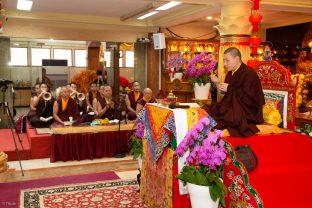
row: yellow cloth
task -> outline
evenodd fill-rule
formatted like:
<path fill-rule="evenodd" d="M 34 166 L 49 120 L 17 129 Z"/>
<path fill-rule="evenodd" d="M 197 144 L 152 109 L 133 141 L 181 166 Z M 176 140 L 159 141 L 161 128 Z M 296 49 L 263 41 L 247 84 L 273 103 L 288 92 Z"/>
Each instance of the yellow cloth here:
<path fill-rule="evenodd" d="M 134 94 L 135 102 L 139 99 L 140 95 L 140 92 L 135 92 L 134 90 Z"/>
<path fill-rule="evenodd" d="M 62 98 L 61 100 L 62 102 L 62 111 L 64 111 L 67 107 L 68 102 L 69 98 L 67 99 Z"/>
<path fill-rule="evenodd" d="M 235 72 L 239 69 L 241 65 L 240 65 L 233 71 L 232 72 L 232 76 L 233 76 Z"/>
<path fill-rule="evenodd" d="M 93 126 L 73 126 L 57 127 L 53 127 L 52 129 L 52 133 L 55 134 L 62 134 L 81 133 L 88 133 L 107 132 L 118 131 L 119 127 L 119 125 L 115 124 L 116 125 Z M 130 123 L 126 124 L 122 124 L 121 123 L 120 128 L 121 131 L 132 130 L 134 129 L 134 123 Z"/>
<path fill-rule="evenodd" d="M 260 131 L 256 134 L 258 135 L 275 134 L 285 133 L 289 133 L 292 132 L 286 129 L 280 128 L 278 126 L 269 124 L 259 124 L 261 125 L 257 125 L 257 126 Z M 223 133 L 225 137 L 229 137 L 230 135 L 227 129 L 225 129 L 224 128 Z"/>
<path fill-rule="evenodd" d="M 106 104 L 109 104 L 110 103 L 110 99 L 105 97 L 104 97 Z"/>

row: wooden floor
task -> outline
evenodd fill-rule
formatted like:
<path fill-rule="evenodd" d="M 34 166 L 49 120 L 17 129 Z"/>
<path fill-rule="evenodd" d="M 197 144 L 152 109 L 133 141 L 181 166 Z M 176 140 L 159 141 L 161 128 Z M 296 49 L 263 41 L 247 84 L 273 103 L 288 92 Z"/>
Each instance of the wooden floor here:
<path fill-rule="evenodd" d="M 7 182 L 13 182 L 25 180 L 41 179 L 54 177 L 69 176 L 73 175 L 86 174 L 102 172 L 113 171 L 118 172 L 138 170 L 138 162 L 135 160 L 121 160 L 123 161 L 101 162 L 100 163 L 84 164 L 80 165 L 78 161 L 75 165 L 59 167 L 47 168 L 36 169 L 30 170 L 24 170 L 24 177 L 19 169 L 10 169 L 6 172 L 0 173 L 0 183 Z"/>

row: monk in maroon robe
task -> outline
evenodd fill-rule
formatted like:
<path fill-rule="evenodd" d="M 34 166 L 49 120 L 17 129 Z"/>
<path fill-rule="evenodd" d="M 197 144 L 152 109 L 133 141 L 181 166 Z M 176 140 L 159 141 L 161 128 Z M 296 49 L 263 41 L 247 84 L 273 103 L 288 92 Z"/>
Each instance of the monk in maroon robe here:
<path fill-rule="evenodd" d="M 97 111 L 96 112 L 98 116 L 98 117 L 102 119 L 107 118 L 110 120 L 118 119 L 118 104 L 117 100 L 112 97 L 112 89 L 110 86 L 106 85 L 101 85 L 99 91 L 101 95 L 99 98 L 98 96 L 98 100 L 94 99 L 94 103 L 93 106 L 96 106 Z"/>
<path fill-rule="evenodd" d="M 125 96 L 125 100 L 128 112 L 127 113 L 127 118 L 130 120 L 135 120 L 136 118 L 136 108 L 138 100 L 139 100 L 144 97 L 142 92 L 140 92 L 140 83 L 136 81 L 135 80 L 132 84 L 132 91 L 128 93 L 126 97 Z"/>
<path fill-rule="evenodd" d="M 152 99 L 152 90 L 149 88 L 145 88 L 143 92 L 143 98 L 138 101 L 137 104 L 136 113 L 138 114 L 143 108 L 146 104 L 147 103 L 156 103 L 156 101 L 153 97 Z"/>
<path fill-rule="evenodd" d="M 54 97 L 53 99 L 52 95 L 50 99 L 44 99 L 44 97 L 46 93 L 50 93 L 48 87 L 46 83 L 41 83 L 40 86 L 40 92 L 38 96 L 33 97 L 33 99 L 31 105 L 35 107 L 35 113 L 29 117 L 28 117 L 30 125 L 33 127 L 38 128 L 43 128 L 48 127 L 54 122 L 53 115 L 53 109 Z"/>
<path fill-rule="evenodd" d="M 87 104 L 92 111 L 94 111 L 97 109 L 94 109 L 93 103 L 94 99 L 97 99 L 97 101 L 100 96 L 101 96 L 98 90 L 97 84 L 94 82 L 93 81 L 90 85 L 90 91 L 87 93 L 86 98 Z"/>
<path fill-rule="evenodd" d="M 67 121 L 70 121 L 70 117 L 72 117 L 75 124 L 81 123 L 79 110 L 78 107 L 77 102 L 76 104 L 75 100 L 70 97 L 70 89 L 66 88 L 68 87 L 63 87 L 61 88 L 60 97 L 54 102 L 53 111 L 53 116 L 55 120 L 56 121 L 61 124 L 65 125 L 66 120 Z"/>
<path fill-rule="evenodd" d="M 256 71 L 250 68 L 241 61 L 241 53 L 236 47 L 229 47 L 224 53 L 224 66 L 228 71 L 224 83 L 220 83 L 217 77 L 213 75 L 210 77 L 220 91 L 225 94 L 220 103 L 213 103 L 210 105 L 202 107 L 216 120 L 217 124 L 216 129 L 228 129 L 231 136 L 240 137 L 248 137 L 253 135 L 259 131 L 256 125 L 264 122 L 263 117 L 262 108 L 265 103 L 264 95 L 262 89 L 261 83 L 257 74 Z"/>

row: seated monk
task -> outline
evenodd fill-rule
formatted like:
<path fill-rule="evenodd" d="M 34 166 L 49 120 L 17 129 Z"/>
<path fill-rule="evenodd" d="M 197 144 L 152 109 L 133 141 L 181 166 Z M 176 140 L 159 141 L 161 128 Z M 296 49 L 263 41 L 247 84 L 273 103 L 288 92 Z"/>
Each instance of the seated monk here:
<path fill-rule="evenodd" d="M 224 66 L 228 72 L 226 75 L 224 83 L 220 83 L 218 79 L 215 75 L 211 75 L 211 79 L 216 85 L 221 92 L 225 93 L 223 99 L 218 103 L 213 103 L 210 105 L 204 105 L 203 108 L 216 120 L 217 124 L 216 129 L 228 129 L 231 136 L 238 137 L 248 137 L 253 135 L 259 131 L 256 125 L 264 122 L 262 112 L 262 108 L 265 103 L 264 95 L 262 89 L 261 83 L 255 70 L 242 63 L 240 51 L 236 47 L 231 47 L 224 51 Z"/>
<path fill-rule="evenodd" d="M 40 83 L 36 83 L 38 84 L 35 84 L 34 88 L 34 92 L 32 92 L 32 94 L 30 98 L 30 110 L 27 115 L 27 118 L 29 122 L 31 118 L 36 115 L 36 106 L 34 102 L 35 99 L 37 99 L 41 92 L 40 87 Z"/>
<path fill-rule="evenodd" d="M 66 121 L 70 121 L 70 117 L 72 117 L 74 122 L 76 124 L 81 122 L 80 117 L 80 115 L 77 103 L 76 104 L 75 100 L 70 97 L 70 89 L 69 89 L 65 86 L 61 88 L 60 95 L 54 103 L 53 108 L 53 116 L 56 122 L 57 122 L 64 125 Z"/>
<path fill-rule="evenodd" d="M 156 101 L 153 97 L 152 99 L 152 90 L 149 88 L 145 88 L 143 92 L 143 99 L 142 97 L 139 101 L 138 99 L 136 111 L 137 114 L 142 110 L 146 103 L 156 103 Z"/>
<path fill-rule="evenodd" d="M 86 98 L 87 105 L 89 106 L 90 110 L 94 112 L 97 109 L 94 109 L 93 103 L 94 99 L 99 100 L 97 99 L 101 96 L 99 91 L 98 90 L 97 84 L 94 82 L 93 81 L 90 85 L 90 91 L 87 93 Z"/>
<path fill-rule="evenodd" d="M 101 95 L 98 99 L 94 99 L 94 102 L 93 106 L 95 106 L 98 117 L 104 119 L 104 118 L 108 118 L 110 120 L 116 119 L 118 114 L 117 109 L 118 104 L 116 100 L 112 97 L 112 90 L 110 86 L 106 85 L 101 85 L 99 91 Z"/>
<path fill-rule="evenodd" d="M 32 116 L 29 120 L 31 126 L 36 128 L 40 128 L 49 127 L 53 122 L 53 107 L 54 99 L 49 91 L 48 87 L 46 83 L 41 83 L 40 86 L 40 93 L 39 95 L 34 97 L 32 103 L 33 107 L 34 105 L 36 109 L 35 115 Z M 50 95 L 50 100 L 49 98 Z"/>
<path fill-rule="evenodd" d="M 130 120 L 135 120 L 136 118 L 136 111 L 137 101 L 141 99 L 143 97 L 143 93 L 141 92 L 140 91 L 140 84 L 138 81 L 134 81 L 132 84 L 132 91 L 128 93 L 126 97 L 125 96 L 125 100 L 128 112 L 127 118 Z"/>
<path fill-rule="evenodd" d="M 77 86 L 75 83 L 71 83 L 70 92 L 71 90 L 71 95 L 70 97 L 75 100 L 78 106 L 79 111 L 81 118 L 80 117 L 80 122 L 84 123 L 87 122 L 91 122 L 94 118 L 94 112 L 90 111 L 90 107 L 88 106 L 86 98 L 85 98 L 83 93 L 79 93 L 77 90 Z"/>

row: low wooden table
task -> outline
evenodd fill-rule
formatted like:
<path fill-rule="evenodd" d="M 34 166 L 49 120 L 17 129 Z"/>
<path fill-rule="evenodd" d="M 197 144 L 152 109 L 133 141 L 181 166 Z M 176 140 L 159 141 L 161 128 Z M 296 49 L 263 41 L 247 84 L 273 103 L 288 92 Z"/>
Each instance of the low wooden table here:
<path fill-rule="evenodd" d="M 298 113 L 296 116 L 296 126 L 300 128 L 305 128 L 303 127 L 307 124 L 312 124 L 312 113 L 311 115 L 307 113 Z"/>

